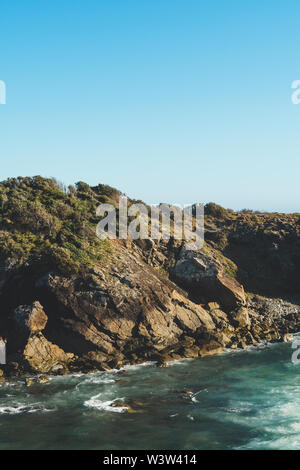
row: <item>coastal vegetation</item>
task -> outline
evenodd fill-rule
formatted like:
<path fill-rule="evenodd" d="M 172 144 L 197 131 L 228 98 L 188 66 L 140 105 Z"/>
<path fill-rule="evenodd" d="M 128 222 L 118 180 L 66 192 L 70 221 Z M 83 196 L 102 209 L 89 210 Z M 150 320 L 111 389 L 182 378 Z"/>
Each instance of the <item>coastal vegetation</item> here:
<path fill-rule="evenodd" d="M 31 178 L 12 178 L 0 183 L 0 255 L 2 264 L 23 265 L 28 262 L 42 264 L 59 270 L 64 273 L 75 273 L 87 269 L 97 262 L 105 262 L 112 249 L 108 241 L 102 241 L 97 238 L 95 233 L 96 215 L 96 208 L 100 202 L 110 202 L 115 201 L 117 192 L 105 185 L 100 185 L 93 190 L 85 183 L 79 182 L 73 187 L 66 188 L 55 179 L 48 179 L 38 176 Z"/>
<path fill-rule="evenodd" d="M 37 176 L 12 178 L 0 183 L 0 298 L 1 302 L 0 337 L 6 340 L 8 364 L 0 370 L 3 378 L 28 373 L 61 373 L 103 370 L 150 360 L 162 366 L 166 361 L 187 357 L 202 357 L 221 352 L 226 348 L 242 348 L 264 341 L 283 341 L 300 327 L 299 277 L 300 273 L 300 235 L 299 214 L 259 213 L 246 210 L 237 212 L 209 202 L 205 207 L 205 243 L 201 250 L 187 250 L 184 241 L 173 238 L 154 240 L 134 240 L 130 239 L 100 240 L 95 233 L 99 219 L 95 211 L 100 203 L 111 204 L 117 209 L 122 192 L 102 183 L 92 187 L 81 181 L 67 188 L 56 179 Z M 128 199 L 128 206 L 140 201 Z"/>

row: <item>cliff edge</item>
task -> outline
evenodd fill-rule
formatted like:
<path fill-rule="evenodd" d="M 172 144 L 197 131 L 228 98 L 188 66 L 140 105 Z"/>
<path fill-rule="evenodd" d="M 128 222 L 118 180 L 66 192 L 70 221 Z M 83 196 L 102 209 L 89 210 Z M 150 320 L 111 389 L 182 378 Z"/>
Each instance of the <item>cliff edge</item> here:
<path fill-rule="evenodd" d="M 288 339 L 288 333 L 300 331 L 299 273 L 300 269 L 300 233 L 299 214 L 267 214 L 244 211 L 237 213 L 212 203 L 205 205 L 205 244 L 201 250 L 191 251 L 180 240 L 99 240 L 96 235 L 96 208 L 101 202 L 117 205 L 121 192 L 105 185 L 91 187 L 81 181 L 74 187 L 65 188 L 55 180 L 38 177 L 10 179 L 0 183 L 0 337 L 6 340 L 7 364 L 0 366 L 6 376 L 29 372 L 60 374 L 78 371 L 85 372 L 108 369 L 150 360 L 162 366 L 166 361 L 187 357 L 202 357 L 221 352 L 226 348 L 242 348 L 264 341 L 280 341 Z"/>

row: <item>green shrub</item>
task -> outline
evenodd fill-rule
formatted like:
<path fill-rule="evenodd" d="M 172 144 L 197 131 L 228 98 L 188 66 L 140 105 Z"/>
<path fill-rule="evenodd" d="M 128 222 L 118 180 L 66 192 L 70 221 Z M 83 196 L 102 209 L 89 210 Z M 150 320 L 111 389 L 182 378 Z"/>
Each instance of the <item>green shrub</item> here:
<path fill-rule="evenodd" d="M 48 179 L 37 176 L 22 178 L 11 178 L 0 183 L 0 253 L 1 263 L 14 263 L 20 266 L 27 262 L 34 263 L 42 263 L 64 273 L 73 273 L 86 270 L 96 263 L 106 263 L 110 257 L 112 250 L 111 243 L 99 240 L 96 235 L 96 225 L 98 221 L 95 210 L 101 201 L 95 192 L 86 184 L 81 182 L 71 191 L 67 192 L 65 186 L 53 178 Z"/>
<path fill-rule="evenodd" d="M 204 208 L 204 211 L 205 215 L 214 216 L 212 217 L 221 218 L 227 218 L 229 215 L 228 211 L 224 208 L 221 206 L 211 202 L 207 204 L 206 204 Z"/>

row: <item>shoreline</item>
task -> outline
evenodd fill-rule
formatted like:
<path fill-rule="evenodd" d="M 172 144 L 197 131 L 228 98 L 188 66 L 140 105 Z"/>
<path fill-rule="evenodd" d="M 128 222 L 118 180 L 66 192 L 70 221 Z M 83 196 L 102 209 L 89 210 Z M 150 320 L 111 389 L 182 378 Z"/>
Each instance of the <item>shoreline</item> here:
<path fill-rule="evenodd" d="M 175 366 L 182 363 L 195 361 L 217 356 L 224 356 L 232 354 L 240 354 L 244 352 L 248 352 L 266 349 L 271 346 L 286 343 L 291 343 L 300 336 L 300 331 L 290 334 L 290 339 L 278 341 L 262 341 L 261 343 L 253 345 L 248 345 L 244 348 L 224 348 L 224 350 L 215 354 L 208 355 L 204 357 L 184 357 L 179 359 L 175 359 L 171 361 L 167 361 L 162 365 L 155 361 L 137 362 L 139 363 L 125 365 L 117 369 L 96 370 L 87 372 L 72 372 L 64 374 L 56 374 L 56 375 L 44 373 L 34 373 L 30 372 L 20 375 L 5 377 L 0 377 L 4 379 L 2 382 L 0 379 L 0 386 L 11 383 L 16 379 L 24 384 L 22 386 L 30 387 L 37 384 L 45 384 L 50 382 L 54 378 L 62 377 L 66 378 L 79 377 L 85 377 L 100 374 L 126 374 L 126 371 L 135 370 L 145 367 L 154 369 L 159 368 L 166 368 Z M 30 383 L 26 384 L 26 379 L 30 379 Z"/>

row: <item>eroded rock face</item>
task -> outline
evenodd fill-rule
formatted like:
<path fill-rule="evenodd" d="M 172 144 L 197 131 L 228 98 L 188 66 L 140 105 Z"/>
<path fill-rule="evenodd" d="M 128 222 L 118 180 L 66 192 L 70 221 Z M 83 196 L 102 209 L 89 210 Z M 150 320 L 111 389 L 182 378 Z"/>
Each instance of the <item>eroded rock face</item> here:
<path fill-rule="evenodd" d="M 34 371 L 46 373 L 55 371 L 60 370 L 55 366 L 67 366 L 69 362 L 73 359 L 74 355 L 71 353 L 67 354 L 60 348 L 57 345 L 53 344 L 44 337 L 40 332 L 39 334 L 33 335 L 28 339 L 28 342 L 24 350 L 23 355 L 24 359 Z"/>
<path fill-rule="evenodd" d="M 179 258 L 173 270 L 175 278 L 184 285 L 192 289 L 195 296 L 204 301 L 215 301 L 227 308 L 234 308 L 237 306 L 245 304 L 246 300 L 243 286 L 232 277 L 226 274 L 222 265 L 217 259 L 200 251 L 189 251 L 184 248 L 181 251 Z"/>
<path fill-rule="evenodd" d="M 32 305 L 28 306 L 29 305 L 21 305 L 14 310 L 12 317 L 15 322 L 20 329 L 26 330 L 30 333 L 36 333 L 41 332 L 45 328 L 48 318 L 43 309 L 42 305 L 36 300 Z"/>
<path fill-rule="evenodd" d="M 36 301 L 29 305 L 22 305 L 16 308 L 11 315 L 12 323 L 12 332 L 10 332 L 8 343 L 10 347 L 9 352 L 11 357 L 17 357 L 22 363 L 24 367 L 37 372 L 51 372 L 54 367 L 58 365 L 65 366 L 72 360 L 74 355 L 71 353 L 67 354 L 60 348 L 46 339 L 42 332 L 46 326 L 48 318 L 40 302 Z"/>
<path fill-rule="evenodd" d="M 235 311 L 233 311 L 231 315 L 232 315 L 233 320 L 237 322 L 238 326 L 243 327 L 249 328 L 251 326 L 251 322 L 249 316 L 248 310 L 245 308 L 241 307 Z"/>
<path fill-rule="evenodd" d="M 3 366 L 4 374 L 8 368 L 13 374 L 28 370 L 42 370 L 60 373 L 76 370 L 88 371 L 118 367 L 126 363 L 154 360 L 161 366 L 166 361 L 183 357 L 199 357 L 219 352 L 224 348 L 238 348 L 263 341 L 286 340 L 289 333 L 300 330 L 299 284 L 300 264 L 300 227 L 299 214 L 266 214 L 247 211 L 235 212 L 210 203 L 205 206 L 205 245 L 200 251 L 187 251 L 182 240 L 171 239 L 99 242 L 95 233 L 95 210 L 100 203 L 107 202 L 117 205 L 121 192 L 105 185 L 90 187 L 81 181 L 67 193 L 63 192 L 57 182 L 37 176 L 33 178 L 15 178 L 1 183 L 0 278 L 0 337 L 5 339 L 8 364 Z M 291 302 L 277 300 L 273 297 L 289 298 Z"/>
<path fill-rule="evenodd" d="M 155 267 L 148 264 L 140 247 L 127 242 L 116 244 L 114 261 L 108 266 L 95 266 L 84 276 L 63 276 L 53 272 L 43 273 L 33 272 L 31 284 L 27 282 L 33 297 L 31 304 L 20 305 L 12 309 L 8 318 L 6 334 L 10 367 L 14 374 L 20 368 L 41 373 L 62 373 L 77 371 L 105 370 L 152 359 L 162 366 L 168 361 L 185 357 L 201 357 L 222 352 L 224 348 L 239 348 L 262 341 L 282 340 L 287 337 L 287 333 L 300 330 L 300 307 L 295 304 L 254 296 L 246 297 L 242 286 L 224 271 L 222 263 L 212 255 L 200 252 L 178 251 L 174 266 L 174 275 L 187 290 L 189 295 L 170 280 Z M 13 289 L 18 289 L 20 298 L 28 298 L 27 288 L 23 293 L 16 280 L 12 283 Z"/>
<path fill-rule="evenodd" d="M 203 331 L 214 331 L 216 325 L 211 315 L 205 308 L 190 301 L 170 281 L 159 279 L 157 272 L 133 256 L 129 256 L 125 250 L 121 250 L 123 256 L 118 265 L 118 270 L 109 275 L 100 269 L 94 270 L 88 279 L 81 283 L 75 278 L 68 279 L 50 274 L 43 280 L 43 287 L 55 299 L 60 310 L 50 315 L 47 330 L 48 338 L 54 338 L 58 330 L 60 334 L 60 344 L 64 345 L 64 349 L 73 351 L 80 356 L 84 353 L 86 360 L 99 365 L 128 363 L 157 358 L 167 352 L 171 355 L 184 349 L 188 356 L 193 357 L 200 354 L 201 345 L 198 340 Z M 186 345 L 185 337 L 190 337 L 190 344 Z M 71 317 L 69 311 L 73 312 Z"/>

